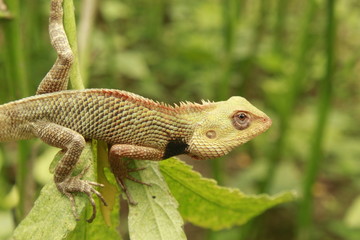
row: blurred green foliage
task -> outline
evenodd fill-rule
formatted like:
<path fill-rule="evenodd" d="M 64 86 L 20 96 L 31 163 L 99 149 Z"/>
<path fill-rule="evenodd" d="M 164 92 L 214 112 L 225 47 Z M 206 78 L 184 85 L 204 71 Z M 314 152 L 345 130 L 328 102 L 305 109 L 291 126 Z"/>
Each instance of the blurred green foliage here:
<path fill-rule="evenodd" d="M 222 100 L 234 95 L 242 95 L 273 118 L 273 127 L 267 132 L 220 160 L 211 160 L 192 164 L 206 176 L 215 176 L 223 185 L 236 186 L 246 193 L 273 192 L 296 189 L 305 197 L 296 204 L 288 204 L 269 211 L 244 227 L 213 233 L 191 226 L 185 226 L 189 239 L 350 239 L 359 239 L 360 225 L 358 201 L 360 194 L 359 142 L 360 138 L 360 83 L 359 79 L 360 5 L 357 0 L 338 1 L 332 0 L 277 0 L 273 1 L 259 0 L 174 0 L 170 1 L 162 0 L 147 1 L 143 0 L 84 0 L 75 2 L 78 19 L 78 32 L 87 37 L 79 37 L 80 61 L 82 73 L 88 87 L 115 88 L 133 92 L 164 102 L 197 101 L 201 99 Z M 54 62 L 56 55 L 50 45 L 47 29 L 49 1 L 31 0 L 4 1 L 20 3 L 17 10 L 11 13 L 13 19 L 0 18 L 0 102 L 4 103 L 35 92 L 36 87 Z M 14 175 L 16 145 L 2 145 L 0 152 L 0 199 L 10 196 Z M 0 200 L 0 209 L 7 209 L 4 203 Z"/>

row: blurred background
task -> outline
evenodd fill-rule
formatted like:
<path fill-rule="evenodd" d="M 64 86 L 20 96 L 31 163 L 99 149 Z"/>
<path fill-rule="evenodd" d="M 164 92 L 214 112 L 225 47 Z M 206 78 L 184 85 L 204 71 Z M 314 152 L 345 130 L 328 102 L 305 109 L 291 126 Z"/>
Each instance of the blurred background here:
<path fill-rule="evenodd" d="M 244 239 L 249 240 L 330 239 L 359 240 L 360 236 L 360 90 L 359 72 L 360 68 L 360 2 L 356 0 L 337 1 L 333 0 L 196 0 L 76 0 L 76 9 L 80 64 L 83 79 L 87 87 L 123 89 L 157 100 L 169 103 L 187 100 L 198 102 L 202 99 L 225 100 L 234 95 L 243 96 L 271 117 L 274 123 L 269 131 L 237 149 L 221 159 L 198 162 L 187 160 L 205 176 L 215 178 L 221 185 L 235 187 L 248 194 L 275 193 L 287 190 L 296 190 L 300 196 L 296 203 L 284 204 L 257 217 L 246 225 L 219 232 L 213 232 L 187 224 L 185 228 L 189 239 L 231 240 Z M 55 61 L 56 55 L 49 42 L 47 27 L 50 1 L 30 0 L 5 0 L 7 11 L 0 0 L 0 104 L 34 94 L 39 83 Z M 14 226 L 11 208 L 17 206 L 16 215 L 18 220 L 28 211 L 41 186 L 52 178 L 43 159 L 50 155 L 48 147 L 36 140 L 0 145 L 0 238 L 5 238 Z"/>

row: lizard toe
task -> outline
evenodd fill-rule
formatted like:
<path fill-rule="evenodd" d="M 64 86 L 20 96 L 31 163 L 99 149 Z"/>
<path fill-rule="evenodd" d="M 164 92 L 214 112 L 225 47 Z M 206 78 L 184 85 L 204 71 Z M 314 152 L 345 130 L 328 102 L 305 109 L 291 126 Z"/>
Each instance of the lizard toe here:
<path fill-rule="evenodd" d="M 80 179 L 80 178 L 82 174 L 79 174 L 79 175 L 72 177 L 67 178 L 65 181 L 56 184 L 59 191 L 69 198 L 71 205 L 72 211 L 74 215 L 77 220 L 79 219 L 79 216 L 76 209 L 76 206 L 73 194 L 78 192 L 86 194 L 92 206 L 93 210 L 93 212 L 91 216 L 91 217 L 86 221 L 91 222 L 95 219 L 96 215 L 96 205 L 94 199 L 92 195 L 93 194 L 97 195 L 106 207 L 108 205 L 107 204 L 101 193 L 96 190 L 93 186 L 98 186 L 102 187 L 105 185 L 94 182 Z"/>

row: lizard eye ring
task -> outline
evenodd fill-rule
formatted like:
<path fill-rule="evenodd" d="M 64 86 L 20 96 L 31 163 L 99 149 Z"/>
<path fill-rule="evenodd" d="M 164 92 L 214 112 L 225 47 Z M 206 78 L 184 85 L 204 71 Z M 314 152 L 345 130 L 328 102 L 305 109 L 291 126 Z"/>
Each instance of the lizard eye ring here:
<path fill-rule="evenodd" d="M 232 118 L 232 122 L 235 128 L 239 130 L 243 130 L 249 127 L 251 122 L 251 120 L 250 116 L 247 112 L 239 111 L 234 114 Z"/>

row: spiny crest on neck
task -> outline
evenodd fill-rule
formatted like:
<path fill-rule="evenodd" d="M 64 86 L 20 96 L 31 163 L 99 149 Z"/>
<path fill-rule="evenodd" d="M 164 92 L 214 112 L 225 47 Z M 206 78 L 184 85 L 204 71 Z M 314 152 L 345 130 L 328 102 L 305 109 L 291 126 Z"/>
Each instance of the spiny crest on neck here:
<path fill-rule="evenodd" d="M 148 103 L 147 107 L 151 108 L 155 105 L 158 110 L 167 112 L 169 111 L 174 112 L 178 114 L 189 114 L 194 113 L 205 110 L 206 109 L 210 109 L 214 107 L 214 102 L 207 100 L 202 100 L 201 103 L 192 102 L 188 101 L 182 101 L 177 104 L 176 103 L 172 104 L 164 103 L 165 102 L 153 101 L 154 100 L 144 98 L 147 103 Z"/>
<path fill-rule="evenodd" d="M 179 114 L 188 114 L 193 113 L 214 107 L 214 102 L 207 100 L 202 100 L 201 103 L 197 103 L 188 101 L 183 101 L 177 104 L 170 104 L 146 98 L 136 94 L 129 92 L 118 90 L 102 89 L 99 91 L 103 94 L 125 99 L 130 102 L 139 103 L 147 108 L 161 111 L 166 112 L 175 112 Z M 98 91 L 100 90 L 92 90 L 94 91 Z"/>
<path fill-rule="evenodd" d="M 186 114 L 193 113 L 214 107 L 214 102 L 209 100 L 201 100 L 201 103 L 192 102 L 188 101 L 183 101 L 178 104 L 174 104 L 174 109 L 179 113 L 184 113 Z"/>

